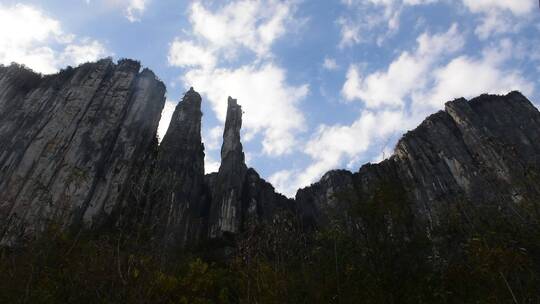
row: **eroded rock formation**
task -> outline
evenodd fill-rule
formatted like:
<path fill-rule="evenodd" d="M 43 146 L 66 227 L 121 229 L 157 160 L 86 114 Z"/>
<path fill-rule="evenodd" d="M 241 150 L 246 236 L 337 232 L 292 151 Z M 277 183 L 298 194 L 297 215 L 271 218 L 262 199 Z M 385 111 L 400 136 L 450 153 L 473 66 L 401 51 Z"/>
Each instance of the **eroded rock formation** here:
<path fill-rule="evenodd" d="M 221 154 L 221 165 L 217 174 L 209 178 L 209 188 L 212 194 L 210 207 L 208 237 L 212 239 L 233 236 L 245 230 L 250 225 L 254 225 L 271 219 L 276 209 L 293 212 L 294 202 L 275 192 L 274 188 L 260 177 L 255 170 L 246 166 L 243 149 L 240 139 L 240 131 L 242 123 L 242 109 L 235 99 L 229 98 Z"/>
<path fill-rule="evenodd" d="M 67 230 L 116 228 L 143 229 L 151 233 L 156 241 L 167 246 L 192 246 L 206 240 L 219 239 L 228 241 L 249 228 L 270 221 L 283 212 L 294 215 L 310 228 L 328 224 L 329 211 L 364 202 L 382 201 L 389 196 L 404 205 L 415 221 L 429 230 L 434 228 L 458 207 L 464 218 L 489 209 L 521 219 L 528 216 L 522 207 L 540 198 L 540 112 L 517 91 L 504 96 L 483 95 L 470 101 L 460 99 L 447 103 L 445 109 L 427 118 L 419 127 L 405 135 L 396 146 L 394 155 L 378 164 L 366 164 L 356 173 L 340 170 L 328 172 L 319 182 L 298 191 L 295 201 L 282 196 L 253 169 L 246 166 L 240 136 L 243 110 L 236 100 L 229 98 L 221 154 L 221 165 L 217 173 L 204 175 L 204 147 L 201 141 L 201 96 L 192 89 L 187 92 L 176 108 L 169 128 L 160 145 L 155 137 L 165 98 L 165 87 L 150 70 L 144 69 L 135 61 L 123 60 L 116 64 L 108 59 L 65 70 L 55 75 L 41 76 L 19 66 L 0 67 L 0 239 L 7 244 L 40 231 L 53 223 Z"/>
<path fill-rule="evenodd" d="M 0 201 L 1 236 L 5 242 L 23 235 L 29 235 L 52 223 L 66 227 L 83 225 L 89 227 L 95 227 L 107 222 L 118 201 L 128 176 L 132 174 L 134 161 L 144 156 L 155 135 L 165 100 L 165 87 L 149 69 L 141 71 L 139 62 L 123 60 L 115 64 L 108 58 L 95 63 L 85 64 L 75 69 L 69 68 L 57 74 L 43 77 L 16 65 L 0 68 Z"/>
<path fill-rule="evenodd" d="M 220 237 L 225 233 L 238 233 L 240 228 L 242 215 L 242 196 L 247 169 L 242 145 L 240 141 L 240 131 L 242 123 L 242 110 L 240 105 L 238 105 L 236 100 L 229 97 L 225 126 L 223 136 L 223 144 L 221 150 L 221 164 L 216 177 L 215 183 L 212 187 L 212 204 L 210 210 L 210 215 L 209 236 L 212 238 Z"/>
<path fill-rule="evenodd" d="M 425 223 L 428 229 L 433 229 L 454 212 L 460 212 L 463 217 L 475 217 L 477 212 L 492 210 L 506 214 L 510 217 L 524 218 L 528 216 L 525 206 L 532 202 L 536 203 L 540 198 L 540 113 L 524 96 L 516 91 L 505 96 L 483 95 L 470 101 L 460 99 L 446 103 L 445 109 L 427 118 L 420 126 L 404 135 L 395 148 L 395 154 L 381 163 L 364 165 L 356 174 L 346 171 L 334 171 L 326 174 L 318 183 L 298 191 L 296 201 L 304 216 L 320 224 L 321 211 L 334 206 L 338 203 L 370 201 L 375 196 L 381 193 L 387 195 L 398 190 L 402 201 L 408 204 L 417 221 Z"/>

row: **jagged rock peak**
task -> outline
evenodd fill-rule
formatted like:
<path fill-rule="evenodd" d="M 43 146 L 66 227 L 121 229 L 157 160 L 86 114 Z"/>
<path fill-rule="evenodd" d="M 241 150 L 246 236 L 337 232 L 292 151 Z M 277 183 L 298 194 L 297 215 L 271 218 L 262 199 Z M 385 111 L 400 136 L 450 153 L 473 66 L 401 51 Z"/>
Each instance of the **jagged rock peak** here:
<path fill-rule="evenodd" d="M 196 241 L 200 234 L 201 227 L 198 220 L 203 208 L 201 201 L 204 184 L 204 147 L 201 141 L 201 121 L 202 117 L 201 106 L 201 96 L 191 88 L 178 104 L 173 115 L 169 128 L 159 148 L 158 157 L 158 166 L 154 173 L 153 182 L 156 194 L 150 199 L 154 204 L 154 225 L 162 230 L 158 233 L 164 237 L 163 242 L 168 245 L 183 245 Z"/>
<path fill-rule="evenodd" d="M 202 114 L 201 107 L 202 99 L 199 93 L 198 93 L 191 87 L 176 107 L 168 129 L 165 136 L 164 136 L 162 145 L 169 141 L 174 141 L 179 143 L 194 142 L 201 143 L 201 124 Z"/>
<path fill-rule="evenodd" d="M 221 151 L 221 157 L 224 161 L 230 153 L 234 153 L 236 156 L 240 157 L 239 161 L 244 162 L 244 156 L 243 149 L 240 138 L 240 131 L 242 124 L 242 110 L 241 106 L 237 102 L 237 100 L 230 97 L 228 97 L 228 102 L 227 113 L 223 137 L 223 143 Z"/>

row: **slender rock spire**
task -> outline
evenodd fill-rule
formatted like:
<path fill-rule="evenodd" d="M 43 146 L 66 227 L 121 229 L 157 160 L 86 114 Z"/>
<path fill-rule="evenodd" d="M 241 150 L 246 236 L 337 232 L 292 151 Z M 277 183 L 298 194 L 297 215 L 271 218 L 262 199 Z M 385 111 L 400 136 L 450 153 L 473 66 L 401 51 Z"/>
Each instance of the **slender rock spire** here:
<path fill-rule="evenodd" d="M 240 141 L 240 131 L 242 123 L 242 110 L 236 99 L 229 97 L 225 127 L 223 135 L 223 143 L 221 151 L 221 165 L 217 175 L 216 182 L 213 190 L 212 201 L 210 212 L 209 229 L 209 238 L 222 237 L 224 233 L 238 233 L 241 223 L 242 199 L 242 192 L 247 169 L 244 159 L 243 147 Z"/>

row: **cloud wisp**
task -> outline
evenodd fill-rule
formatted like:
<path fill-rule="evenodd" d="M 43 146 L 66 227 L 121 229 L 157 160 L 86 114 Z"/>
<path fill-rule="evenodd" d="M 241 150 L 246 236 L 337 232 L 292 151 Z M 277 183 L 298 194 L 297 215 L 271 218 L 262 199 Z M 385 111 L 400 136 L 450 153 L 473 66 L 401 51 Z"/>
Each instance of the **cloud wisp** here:
<path fill-rule="evenodd" d="M 14 62 L 22 63 L 39 73 L 48 74 L 53 73 L 67 65 L 77 65 L 84 62 L 95 60 L 107 54 L 105 46 L 98 41 L 85 37 L 80 38 L 64 30 L 61 23 L 44 12 L 31 5 L 17 4 L 9 6 L 0 4 L 0 63 L 5 65 Z"/>

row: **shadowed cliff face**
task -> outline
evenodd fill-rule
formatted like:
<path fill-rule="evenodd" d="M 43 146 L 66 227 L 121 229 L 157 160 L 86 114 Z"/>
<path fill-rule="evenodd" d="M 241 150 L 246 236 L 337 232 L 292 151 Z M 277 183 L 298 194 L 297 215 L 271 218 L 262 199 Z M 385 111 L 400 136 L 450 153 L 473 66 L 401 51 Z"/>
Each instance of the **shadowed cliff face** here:
<path fill-rule="evenodd" d="M 201 141 L 201 96 L 191 88 L 185 95 L 182 100 L 177 106 L 171 120 L 170 126 L 159 147 L 156 164 L 151 179 L 152 188 L 149 198 L 152 225 L 159 227 L 160 235 L 165 243 L 185 245 L 188 241 L 195 241 L 200 237 L 202 227 L 200 223 L 204 205 L 201 203 L 203 195 L 204 179 L 204 148 Z"/>
<path fill-rule="evenodd" d="M 134 160 L 142 157 L 153 140 L 165 100 L 165 87 L 150 70 L 140 71 L 140 63 L 124 59 L 117 64 L 107 59 L 95 63 L 85 64 L 75 69 L 70 68 L 55 75 L 42 77 L 22 68 L 14 66 L 0 68 L 0 193 L 0 217 L 3 229 L 2 233 L 4 241 L 39 230 L 52 222 L 65 226 L 97 226 L 106 221 L 113 210 L 127 178 L 132 173 Z"/>
<path fill-rule="evenodd" d="M 241 220 L 242 204 L 241 199 L 244 181 L 246 176 L 247 168 L 245 164 L 243 149 L 240 140 L 240 131 L 242 123 L 242 110 L 240 105 L 238 105 L 236 100 L 229 97 L 228 102 L 227 114 L 223 136 L 223 143 L 221 151 L 221 163 L 212 192 L 212 205 L 210 211 L 210 223 L 209 236 L 213 238 L 222 236 L 224 232 L 235 233 L 239 232 Z"/>
<path fill-rule="evenodd" d="M 242 109 L 235 99 L 229 98 L 221 154 L 221 165 L 218 173 L 204 176 L 204 147 L 201 141 L 201 96 L 190 88 L 175 109 L 169 129 L 159 146 L 155 136 L 164 102 L 165 87 L 149 69 L 141 71 L 138 62 L 123 60 L 115 64 L 110 60 L 101 60 L 44 77 L 15 65 L 0 68 L 0 235 L 3 243 L 12 243 L 22 237 L 35 234 L 51 224 L 57 224 L 64 228 L 91 229 L 118 227 L 143 229 L 151 232 L 153 240 L 167 246 L 194 246 L 202 241 L 217 239 L 234 240 L 234 236 L 255 226 L 272 221 L 283 212 L 297 216 L 308 227 L 326 226 L 330 210 L 342 212 L 366 202 L 384 202 L 388 197 L 406 210 L 407 217 L 423 230 L 432 231 L 457 208 L 465 219 L 488 209 L 518 219 L 527 219 L 527 204 L 540 199 L 540 113 L 525 97 L 516 92 L 503 96 L 483 95 L 470 101 L 460 99 L 447 103 L 445 109 L 427 118 L 418 128 L 405 134 L 396 146 L 394 155 L 381 163 L 364 165 L 357 173 L 340 170 L 328 172 L 319 182 L 298 191 L 295 200 L 288 199 L 278 193 L 251 168 L 246 167 L 240 136 Z"/>

